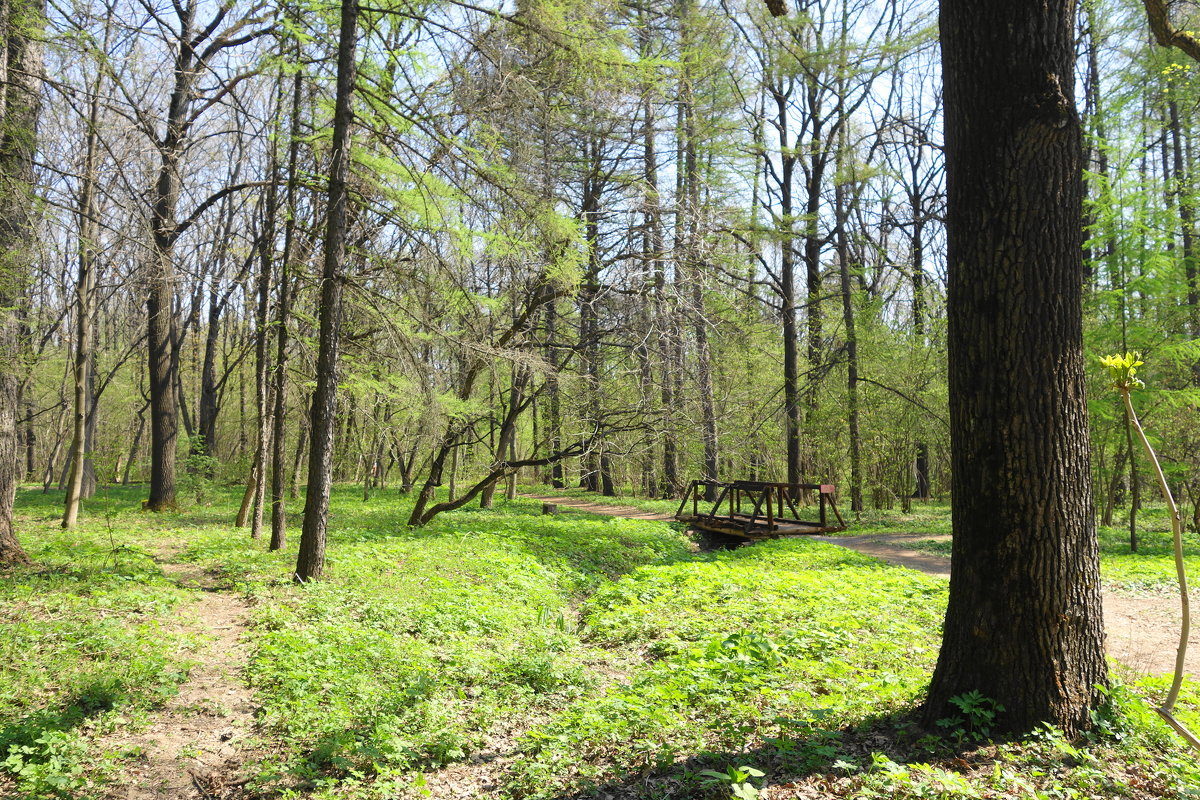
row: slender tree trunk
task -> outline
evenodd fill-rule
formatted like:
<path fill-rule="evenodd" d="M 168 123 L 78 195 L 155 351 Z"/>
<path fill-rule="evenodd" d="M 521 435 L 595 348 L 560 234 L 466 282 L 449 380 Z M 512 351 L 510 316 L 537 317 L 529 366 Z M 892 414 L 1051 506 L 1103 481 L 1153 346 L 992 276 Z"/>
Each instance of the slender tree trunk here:
<path fill-rule="evenodd" d="M 657 490 L 660 495 L 675 497 L 682 488 L 679 480 L 674 411 L 673 377 L 678 368 L 674 361 L 675 321 L 670 309 L 671 301 L 667 294 L 665 247 L 657 156 L 654 107 L 648 89 L 645 94 L 643 109 L 644 118 L 643 141 L 646 188 L 645 235 L 644 247 L 650 259 L 653 282 L 653 306 L 656 334 L 655 345 L 659 360 L 660 382 L 660 400 L 663 411 L 661 438 L 662 442 L 662 481 Z"/>
<path fill-rule="evenodd" d="M 678 133 L 682 139 L 680 146 L 684 155 L 684 189 L 680 212 L 685 227 L 683 258 L 688 268 L 684 271 L 692 285 L 693 323 L 696 343 L 697 385 L 701 409 L 703 453 L 703 478 L 708 481 L 718 481 L 718 438 L 712 373 L 713 369 L 708 333 L 705 290 L 706 282 L 700 252 L 699 232 L 701 224 L 700 181 L 693 73 L 693 61 L 698 55 L 694 52 L 692 14 L 696 12 L 694 0 L 682 0 L 680 14 L 680 48 L 683 55 L 683 76 L 680 88 L 680 104 L 682 125 Z M 716 487 L 708 484 L 705 494 L 709 501 L 716 500 Z"/>
<path fill-rule="evenodd" d="M 918 174 L 920 160 L 913 160 L 911 167 L 911 179 L 909 200 L 912 228 L 910 243 L 912 263 L 911 286 L 914 333 L 921 347 L 926 346 L 925 313 L 924 232 L 925 219 L 924 200 L 919 188 L 921 184 Z M 914 497 L 924 500 L 930 498 L 929 449 L 926 442 L 918 441 L 915 446 L 914 468 L 915 486 Z M 921 143 L 917 143 L 918 151 Z"/>
<path fill-rule="evenodd" d="M 33 423 L 33 414 L 32 405 L 26 402 L 25 407 L 26 411 L 25 424 L 25 480 L 30 481 L 34 480 L 36 471 L 36 462 L 35 464 L 37 438 Z"/>
<path fill-rule="evenodd" d="M 252 504 L 259 478 L 255 466 L 252 466 L 250 474 L 244 490 L 242 499 L 235 520 L 235 527 L 242 528 L 247 525 L 252 509 Z"/>
<path fill-rule="evenodd" d="M 300 547 L 295 574 L 296 580 L 302 582 L 320 578 L 323 572 L 331 476 L 342 315 L 342 285 L 344 278 L 348 216 L 348 182 L 353 114 L 352 101 L 356 76 L 357 5 L 351 0 L 342 0 L 338 50 L 337 75 L 324 262 L 321 286 L 319 321 L 320 338 L 317 361 L 317 384 L 312 398 L 309 472 Z"/>
<path fill-rule="evenodd" d="M 83 479 L 80 489 L 80 495 L 84 500 L 94 496 L 97 488 L 98 478 L 94 457 L 96 442 L 99 402 L 100 397 L 96 390 L 96 376 L 97 372 L 96 355 L 97 346 L 95 326 L 93 322 L 92 329 L 92 343 L 89 348 L 90 354 L 90 362 L 87 374 L 87 386 L 88 408 L 85 420 L 84 441 Z"/>
<path fill-rule="evenodd" d="M 587 271 L 579 294 L 580 328 L 580 347 L 584 362 L 590 423 L 595 426 L 601 426 L 602 404 L 600 337 L 597 306 L 600 287 L 599 217 L 603 190 L 600 157 L 602 143 L 592 138 L 586 144 L 589 169 L 584 181 L 580 214 L 584 227 L 588 250 Z M 605 446 L 604 437 L 599 436 L 596 445 L 584 456 L 581 486 L 591 492 L 598 492 L 601 488 L 601 474 L 600 455 Z"/>
<path fill-rule="evenodd" d="M 507 501 L 512 501 L 516 499 L 517 495 L 517 487 L 518 473 L 514 471 L 508 476 L 505 497 Z M 508 440 L 508 451 L 507 458 L 510 463 L 517 461 L 517 438 L 518 434 L 514 423 L 513 431 Z"/>
<path fill-rule="evenodd" d="M 818 376 L 822 367 L 822 315 L 821 300 L 822 294 L 821 253 L 823 242 L 819 226 L 827 156 L 817 144 L 810 155 L 806 183 L 804 242 L 804 260 L 806 283 L 805 311 L 808 367 Z M 818 381 L 810 378 L 804 400 L 805 423 L 809 426 L 814 424 L 818 409 Z M 818 111 L 812 118 L 811 142 L 823 143 L 822 127 Z M 814 454 L 802 448 L 802 472 L 815 470 Z M 810 96 L 814 95 L 815 87 L 810 85 L 806 88 Z M 810 99 L 810 105 L 816 107 L 816 101 Z"/>
<path fill-rule="evenodd" d="M 557 341 L 557 302 L 552 300 L 547 304 L 546 319 L 546 335 L 547 339 L 546 354 L 549 370 L 546 377 L 548 400 L 549 449 L 552 453 L 561 450 L 561 402 L 558 376 L 560 368 Z M 562 461 L 557 461 L 550 465 L 550 473 L 551 485 L 555 488 L 560 489 L 565 487 Z"/>
<path fill-rule="evenodd" d="M 942 648 L 929 691 L 925 714 L 931 722 L 952 712 L 950 698 L 974 690 L 1005 706 L 996 728 L 1021 733 L 1048 721 L 1072 736 L 1089 727 L 1106 679 L 1097 545 L 1092 500 L 1082 344 L 1081 136 L 1074 104 L 1074 1 L 1065 0 L 942 0 L 940 22 L 944 80 L 948 213 L 949 384 L 952 456 L 953 545 L 952 573 Z"/>
<path fill-rule="evenodd" d="M 129 485 L 131 471 L 136 463 L 141 442 L 145 427 L 145 412 L 149 404 L 141 408 L 137 414 L 138 425 L 131 445 L 122 480 L 123 485 Z"/>
<path fill-rule="evenodd" d="M 99 222 L 95 205 L 97 151 L 99 144 L 98 128 L 100 79 L 96 78 L 90 98 L 81 190 L 77 215 L 79 228 L 74 371 L 74 420 L 70 456 L 71 469 L 68 481 L 62 525 L 63 529 L 74 529 L 77 524 L 84 477 L 87 428 L 91 395 L 89 375 L 92 359 L 93 298 L 95 282 L 95 251 L 99 238 Z"/>
<path fill-rule="evenodd" d="M 278 550 L 286 547 L 285 450 L 286 426 L 286 396 L 290 314 L 291 310 L 291 263 L 294 254 L 297 181 L 301 125 L 300 114 L 303 101 L 303 76 L 300 70 L 293 76 L 288 165 L 288 177 L 283 252 L 279 276 L 276 354 L 273 376 L 274 388 L 274 403 L 272 443 L 271 519 L 272 527 L 269 550 Z M 301 54 L 301 46 L 298 40 L 295 46 L 297 60 Z"/>
<path fill-rule="evenodd" d="M 1114 465 L 1106 496 L 1100 524 L 1104 526 L 1111 526 L 1116 504 L 1116 500 L 1123 474 L 1128 447 L 1124 445 L 1117 447 L 1114 459 Z"/>
<path fill-rule="evenodd" d="M 219 291 L 219 278 L 214 274 L 209 294 L 208 311 L 200 373 L 200 390 L 196 405 L 196 431 L 198 435 L 189 442 L 189 454 L 215 457 L 217 452 L 217 420 L 219 412 L 217 393 L 216 365 L 221 329 L 220 324 L 224 303 Z M 206 467 L 202 470 L 205 478 L 212 478 L 212 470 Z M 197 469 L 189 466 L 189 472 Z"/>
<path fill-rule="evenodd" d="M 279 177 L 276 158 L 272 150 L 271 165 L 272 184 L 267 188 L 257 290 L 255 357 L 255 406 L 258 430 L 253 471 L 256 477 L 251 518 L 251 539 L 261 538 L 268 459 L 271 448 L 270 391 L 269 379 L 270 369 L 269 343 L 270 333 L 269 319 L 271 290 L 275 252 L 275 218 L 277 210 L 277 182 Z"/>
<path fill-rule="evenodd" d="M 794 209 L 792 195 L 796 157 L 790 141 L 789 124 L 790 115 L 789 104 L 790 91 L 777 84 L 769 88 L 776 110 L 775 126 L 778 130 L 780 155 L 779 182 L 779 214 L 777 226 L 780 232 L 780 276 L 781 324 L 783 355 L 784 416 L 787 483 L 794 485 L 803 482 L 799 372 L 797 313 L 795 294 L 795 259 L 794 238 L 792 234 Z"/>
<path fill-rule="evenodd" d="M 840 180 L 834 190 L 837 220 L 837 245 L 846 345 L 847 371 L 847 412 L 851 475 L 850 484 L 851 510 L 857 513 L 863 511 L 861 464 L 861 440 L 859 428 L 858 367 L 858 352 L 850 269 L 851 251 L 846 228 L 850 211 L 844 185 Z"/>
<path fill-rule="evenodd" d="M 289 489 L 289 499 L 298 499 L 300 495 L 299 490 L 300 475 L 304 464 L 304 456 L 307 451 L 309 430 L 307 425 L 302 425 L 299 434 L 293 459 Z M 311 409 L 307 415 L 311 418 Z"/>
<path fill-rule="evenodd" d="M 1130 489 L 1129 534 L 1130 548 L 1131 552 L 1137 552 L 1138 548 L 1137 516 L 1140 509 L 1140 482 L 1137 467 L 1136 451 L 1133 439 L 1132 422 L 1125 409 L 1125 431 L 1128 454 Z"/>
<path fill-rule="evenodd" d="M 1187 333 L 1193 337 L 1200 336 L 1200 284 L 1198 284 L 1195 248 L 1195 221 L 1194 198 L 1189 172 L 1185 167 L 1183 136 L 1177 100 L 1173 99 L 1168 102 L 1169 128 L 1171 134 L 1175 187 L 1180 224 L 1181 254 L 1185 275 L 1186 289 Z"/>

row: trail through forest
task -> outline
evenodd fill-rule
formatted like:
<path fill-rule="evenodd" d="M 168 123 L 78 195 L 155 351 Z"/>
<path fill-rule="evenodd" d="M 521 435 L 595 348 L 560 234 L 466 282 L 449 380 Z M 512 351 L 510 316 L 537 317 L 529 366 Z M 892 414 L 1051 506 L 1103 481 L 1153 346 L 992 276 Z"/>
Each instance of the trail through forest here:
<path fill-rule="evenodd" d="M 1180 610 L 1178 598 L 1171 593 L 1136 595 L 1105 589 L 1104 594 L 1104 614 L 1108 653 L 1137 674 L 1167 674 L 1173 672 L 1179 632 Z M 849 548 L 894 564 L 946 579 L 950 577 L 950 560 L 946 557 L 909 548 L 906 544 L 917 541 L 949 540 L 950 536 L 915 533 L 899 534 L 871 534 L 847 536 L 816 536 L 812 539 Z M 598 504 L 576 498 L 525 496 L 597 514 L 629 518 L 671 520 L 671 515 L 646 512 L 636 508 Z M 1186 671 L 1193 678 L 1200 677 L 1200 632 L 1194 628 L 1189 641 Z"/>
<path fill-rule="evenodd" d="M 639 519 L 661 521 L 674 521 L 674 515 L 643 510 L 625 506 L 601 504 L 578 498 L 522 494 L 521 496 L 527 498 L 602 515 L 633 519 Z"/>
<path fill-rule="evenodd" d="M 196 652 L 180 656 L 195 663 L 176 696 L 150 715 L 148 727 L 131 736 L 126 734 L 105 744 L 105 749 L 140 749 L 141 757 L 124 769 L 107 793 L 109 800 L 213 800 L 234 797 L 247 779 L 239 774 L 243 756 L 241 748 L 254 723 L 253 695 L 242 679 L 248 655 L 243 642 L 248 605 L 232 592 L 223 590 L 217 579 L 194 566 L 175 562 L 173 553 L 163 553 L 156 559 L 164 573 L 183 587 L 195 591 L 192 601 L 177 611 L 176 629 L 199 638 Z"/>
<path fill-rule="evenodd" d="M 173 627 L 198 641 L 194 650 L 180 655 L 195 663 L 176 697 L 149 716 L 148 725 L 134 735 L 124 734 L 104 743 L 104 749 L 140 752 L 123 770 L 106 793 L 107 800 L 233 800 L 247 780 L 241 769 L 251 749 L 247 739 L 254 729 L 254 695 L 242 679 L 248 656 L 243 640 L 249 606 L 211 575 L 194 566 L 178 562 L 175 552 L 163 551 L 156 559 L 165 574 L 194 595 L 179 611 Z M 1109 653 L 1136 673 L 1163 674 L 1172 671 L 1178 626 L 1178 601 L 1170 594 L 1140 596 L 1105 590 L 1104 609 Z M 426 789 L 432 797 L 448 798 L 492 791 L 515 754 L 519 731 L 495 731 L 489 746 L 470 761 L 431 775 Z M 949 558 L 905 546 L 915 541 L 944 540 L 949 536 L 909 533 L 812 537 L 817 540 L 846 547 L 898 565 L 943 578 L 949 578 Z M 672 519 L 671 515 L 568 497 L 524 495 L 569 509 L 615 517 L 663 521 Z M 1200 638 L 1194 636 L 1186 670 L 1193 677 L 1200 675 Z"/>

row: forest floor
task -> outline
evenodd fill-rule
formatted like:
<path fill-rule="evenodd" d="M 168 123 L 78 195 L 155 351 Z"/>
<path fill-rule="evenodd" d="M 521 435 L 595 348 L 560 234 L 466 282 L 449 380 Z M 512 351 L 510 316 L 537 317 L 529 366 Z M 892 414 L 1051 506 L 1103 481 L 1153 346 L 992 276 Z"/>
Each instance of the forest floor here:
<path fill-rule="evenodd" d="M 231 524 L 241 492 L 235 487 L 211 487 L 190 506 L 164 515 L 140 511 L 140 487 L 109 487 L 87 502 L 79 530 L 60 530 L 61 497 L 28 488 L 19 494 L 20 532 L 35 564 L 0 573 L 0 798 L 31 800 L 679 800 L 862 798 L 1193 798 L 1200 795 L 1200 768 L 1151 711 L 1167 684 L 1162 664 L 1116 648 L 1110 699 L 1086 741 L 1069 741 L 1050 728 L 1019 740 L 992 741 L 989 698 L 960 697 L 962 711 L 927 726 L 916 713 L 935 660 L 947 593 L 948 508 L 866 514 L 850 536 L 765 541 L 752 547 L 706 550 L 670 520 L 675 503 L 528 488 L 532 497 L 446 513 L 419 530 L 405 526 L 412 499 L 340 486 L 333 494 L 326 579 L 300 587 L 292 582 L 298 515 L 289 549 L 271 551 Z M 1168 546 L 1162 534 L 1148 531 L 1138 554 L 1114 531 L 1102 531 L 1102 561 L 1111 644 L 1140 643 L 1161 628 L 1165 654 L 1174 651 Z M 1200 689 L 1188 681 L 1178 707 L 1188 724 L 1200 727 Z M 1200 541 L 1188 539 L 1189 563 L 1200 573 Z M 541 502 L 556 502 L 559 514 L 542 515 Z"/>
<path fill-rule="evenodd" d="M 179 548 L 162 547 L 152 554 L 165 575 L 188 593 L 186 604 L 176 610 L 176 617 L 169 625 L 186 641 L 196 642 L 194 651 L 187 655 L 194 664 L 175 695 L 149 714 L 142 727 L 130 733 L 119 729 L 101 738 L 100 748 L 140 754 L 113 776 L 104 796 L 113 800 L 206 800 L 228 796 L 230 790 L 250 780 L 239 773 L 243 757 L 240 749 L 253 730 L 255 709 L 252 693 L 243 680 L 249 662 L 245 642 L 249 606 L 226 581 L 206 570 L 178 560 Z"/>
<path fill-rule="evenodd" d="M 1106 589 L 1104 593 L 1104 614 L 1108 653 L 1138 675 L 1159 675 L 1174 672 L 1179 636 L 1181 613 L 1179 599 L 1175 595 Z M 947 543 L 952 537 L 947 534 L 908 533 L 873 533 L 860 535 L 814 536 L 810 539 L 849 548 L 884 561 L 937 577 L 950 578 L 950 560 L 947 554 L 911 548 L 910 544 Z M 628 506 L 600 503 L 585 498 L 525 493 L 525 497 L 593 513 L 625 518 L 671 520 L 673 514 L 652 512 Z M 1200 626 L 1193 626 L 1184 670 L 1193 678 L 1200 676 Z"/>

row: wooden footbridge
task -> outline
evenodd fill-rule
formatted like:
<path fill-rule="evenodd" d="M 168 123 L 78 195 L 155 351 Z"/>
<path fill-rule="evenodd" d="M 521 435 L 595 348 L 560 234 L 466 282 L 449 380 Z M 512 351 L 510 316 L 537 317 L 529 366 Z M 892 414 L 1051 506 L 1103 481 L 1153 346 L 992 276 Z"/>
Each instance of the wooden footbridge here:
<path fill-rule="evenodd" d="M 744 481 L 725 482 L 693 480 L 683 498 L 675 517 L 679 521 L 702 530 L 754 540 L 844 531 L 847 527 L 835 504 L 835 486 L 828 484 L 796 484 Z M 800 495 L 805 492 L 815 493 L 819 499 L 818 520 L 801 519 L 799 507 L 803 508 Z M 717 497 L 711 508 L 705 496 Z M 829 511 L 837 519 L 835 524 L 829 518 Z"/>

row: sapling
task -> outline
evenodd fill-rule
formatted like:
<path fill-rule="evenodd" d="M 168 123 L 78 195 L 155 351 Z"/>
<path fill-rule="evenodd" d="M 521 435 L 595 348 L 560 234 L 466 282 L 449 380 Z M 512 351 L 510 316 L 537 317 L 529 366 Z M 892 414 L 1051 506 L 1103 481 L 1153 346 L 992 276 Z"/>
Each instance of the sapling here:
<path fill-rule="evenodd" d="M 1188 586 L 1183 556 L 1181 515 L 1169 487 L 1160 463 L 1142 427 L 1132 404 L 1131 390 L 1144 387 L 1144 382 L 1137 377 L 1137 368 L 1144 365 L 1139 353 L 1126 353 L 1122 355 L 1113 355 L 1100 358 L 1101 362 L 1108 369 L 1112 384 L 1120 394 L 1132 425 L 1154 470 L 1163 497 L 1167 506 L 1171 521 L 1176 569 L 1181 601 L 1182 621 L 1173 682 L 1163 705 L 1156 709 L 1160 716 L 1194 748 L 1200 750 L 1200 740 L 1173 716 L 1171 712 L 1177 700 L 1182 684 L 1190 627 L 1190 610 Z"/>

